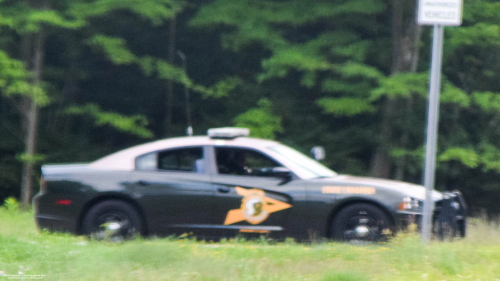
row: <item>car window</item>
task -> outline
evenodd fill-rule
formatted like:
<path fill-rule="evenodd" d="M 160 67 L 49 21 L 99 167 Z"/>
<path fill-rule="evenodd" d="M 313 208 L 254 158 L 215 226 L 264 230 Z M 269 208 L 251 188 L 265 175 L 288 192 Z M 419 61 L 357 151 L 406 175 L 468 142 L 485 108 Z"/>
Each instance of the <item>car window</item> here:
<path fill-rule="evenodd" d="M 158 160 L 158 167 L 160 170 L 183 171 L 197 172 L 197 160 L 203 160 L 203 151 L 201 147 L 195 148 L 188 148 L 172 150 L 164 151 L 159 153 Z"/>
<path fill-rule="evenodd" d="M 222 147 L 216 147 L 216 157 L 218 172 L 221 174 L 244 175 L 257 176 L 268 176 L 271 169 L 277 167 L 282 167 L 282 165 L 265 155 L 256 151 L 247 149 Z"/>
<path fill-rule="evenodd" d="M 168 150 L 155 153 L 150 153 L 137 157 L 136 162 L 136 169 L 141 170 L 158 170 L 179 171 L 205 173 L 203 157 L 203 151 L 202 147 L 192 147 L 190 148 L 185 148 Z"/>
<path fill-rule="evenodd" d="M 157 153 L 147 153 L 149 154 L 142 155 L 136 158 L 135 165 L 136 169 L 139 170 L 156 170 L 157 168 Z"/>
<path fill-rule="evenodd" d="M 318 162 L 291 148 L 281 144 L 267 148 L 279 154 L 288 160 L 287 164 L 288 163 L 292 163 L 298 168 L 302 170 L 302 174 L 307 176 L 307 178 L 320 178 L 333 177 L 337 175 L 335 172 L 324 166 Z"/>

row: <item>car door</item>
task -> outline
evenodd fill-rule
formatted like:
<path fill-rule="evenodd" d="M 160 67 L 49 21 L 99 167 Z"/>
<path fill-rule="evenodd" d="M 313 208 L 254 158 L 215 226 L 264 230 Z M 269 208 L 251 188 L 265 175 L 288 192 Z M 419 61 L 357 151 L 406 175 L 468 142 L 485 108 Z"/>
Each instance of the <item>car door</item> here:
<path fill-rule="evenodd" d="M 271 233 L 272 236 L 279 236 L 283 231 L 293 204 L 289 191 L 298 189 L 298 183 L 294 181 L 286 182 L 285 178 L 276 177 L 271 171 L 285 168 L 280 164 L 266 155 L 256 150 L 247 148 L 223 146 L 215 146 L 214 151 L 216 171 L 212 179 L 215 189 L 214 202 L 215 206 L 213 216 L 216 223 L 215 230 L 218 236 L 233 236 L 239 233 L 254 233 L 259 235 Z"/>
<path fill-rule="evenodd" d="M 206 169 L 205 160 L 205 148 L 201 146 L 184 147 L 149 153 L 136 158 L 136 169 L 134 176 L 133 192 L 137 197 L 144 210 L 151 233 L 180 234 L 192 232 L 203 236 L 208 229 L 207 225 L 212 223 L 213 200 L 214 188 L 210 181 L 210 176 Z"/>

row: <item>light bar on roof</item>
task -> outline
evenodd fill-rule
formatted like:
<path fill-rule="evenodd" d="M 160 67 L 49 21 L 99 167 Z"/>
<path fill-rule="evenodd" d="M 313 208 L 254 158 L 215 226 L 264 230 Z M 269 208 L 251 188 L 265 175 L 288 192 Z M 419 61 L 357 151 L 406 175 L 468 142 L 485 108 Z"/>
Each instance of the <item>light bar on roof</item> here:
<path fill-rule="evenodd" d="M 213 128 L 208 130 L 207 133 L 210 138 L 228 139 L 232 139 L 238 137 L 245 137 L 249 136 L 250 132 L 251 131 L 247 128 L 246 128 L 224 127 L 226 128 Z"/>

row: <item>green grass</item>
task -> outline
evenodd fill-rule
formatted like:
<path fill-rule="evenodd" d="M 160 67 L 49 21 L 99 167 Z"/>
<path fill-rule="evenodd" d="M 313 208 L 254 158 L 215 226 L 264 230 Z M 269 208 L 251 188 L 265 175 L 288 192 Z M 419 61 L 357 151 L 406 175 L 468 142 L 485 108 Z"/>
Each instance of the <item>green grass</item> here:
<path fill-rule="evenodd" d="M 308 244 L 301 244 L 290 241 L 275 244 L 265 240 L 252 241 L 232 240 L 217 243 L 199 242 L 188 239 L 138 239 L 122 243 L 113 243 L 89 241 L 84 238 L 63 234 L 40 233 L 36 230 L 31 212 L 21 212 L 15 209 L 0 208 L 0 275 L 17 275 L 20 271 L 25 275 L 44 275 L 41 280 L 328 280 L 351 281 L 378 280 L 500 280 L 500 231 L 498 225 L 489 225 L 478 220 L 470 222 L 470 232 L 466 239 L 450 242 L 433 241 L 428 245 L 421 243 L 417 234 L 402 234 L 384 244 L 357 245 L 328 242 Z"/>

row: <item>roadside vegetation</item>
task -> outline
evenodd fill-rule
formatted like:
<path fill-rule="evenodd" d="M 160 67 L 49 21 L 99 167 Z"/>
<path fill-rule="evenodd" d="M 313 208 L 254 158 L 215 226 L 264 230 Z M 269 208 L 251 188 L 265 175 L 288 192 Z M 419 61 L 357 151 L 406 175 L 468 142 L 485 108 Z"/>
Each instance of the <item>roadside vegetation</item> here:
<path fill-rule="evenodd" d="M 0 202 L 9 197 L 18 198 L 27 209 L 40 178 L 40 165 L 59 163 L 86 163 L 131 146 L 155 140 L 186 135 L 186 128 L 191 125 L 195 135 L 205 135 L 208 128 L 233 126 L 250 128 L 252 137 L 273 139 L 306 153 L 314 146 L 324 146 L 327 156 L 321 163 L 339 173 L 400 180 L 421 184 L 428 99 L 432 27 L 417 25 L 418 0 L 251 0 L 0 0 Z M 438 191 L 460 189 L 471 210 L 484 209 L 490 214 L 500 214 L 500 129 L 500 81 L 497 76 L 500 71 L 500 2 L 496 0 L 465 0 L 463 4 L 463 21 L 461 26 L 445 27 L 440 115 L 435 187 Z"/>
<path fill-rule="evenodd" d="M 35 226 L 32 212 L 19 212 L 16 200 L 6 200 L 0 211 L 0 276 L 0 280 L 11 275 L 28 278 L 33 275 L 42 280 L 347 280 L 500 280 L 500 226 L 477 219 L 471 221 L 467 238 L 454 241 L 433 241 L 427 245 L 422 243 L 417 233 L 402 233 L 387 243 L 355 245 L 327 241 L 315 243 L 275 242 L 264 239 L 249 241 L 239 239 L 216 242 L 201 242 L 186 238 L 139 238 L 123 243 L 98 242 L 67 234 L 40 233 Z"/>

